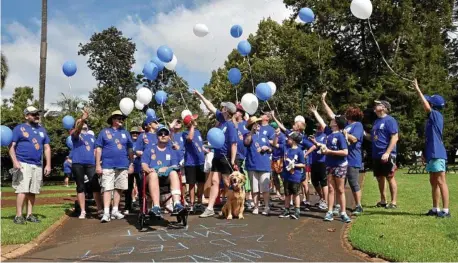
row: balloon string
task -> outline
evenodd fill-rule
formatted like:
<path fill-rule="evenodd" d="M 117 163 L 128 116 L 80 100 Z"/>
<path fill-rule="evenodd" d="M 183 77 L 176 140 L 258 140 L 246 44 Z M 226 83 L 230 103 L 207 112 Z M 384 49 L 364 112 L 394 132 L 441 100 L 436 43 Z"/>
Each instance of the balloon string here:
<path fill-rule="evenodd" d="M 70 89 L 71 91 L 72 88 L 70 80 L 70 77 L 68 77 L 69 90 Z"/>
<path fill-rule="evenodd" d="M 186 84 L 179 78 L 178 77 L 176 73 L 177 72 L 174 72 L 174 76 L 175 80 L 177 83 L 178 85 L 178 81 L 176 80 L 180 80 L 180 81 L 186 89 Z M 188 106 L 181 91 L 180 90 L 180 94 L 183 101 L 187 110 L 189 110 Z"/>
<path fill-rule="evenodd" d="M 275 102 L 275 100 L 273 100 L 273 105 L 274 103 L 275 110 L 278 114 L 278 118 L 280 121 L 280 122 L 284 123 L 283 122 L 279 113 L 278 107 L 277 106 Z"/>
<path fill-rule="evenodd" d="M 237 86 L 235 84 L 234 88 L 235 86 L 236 98 L 236 102 L 239 103 L 238 98 Z"/>
<path fill-rule="evenodd" d="M 268 101 L 265 101 L 270 110 L 272 111 L 272 109 Z"/>
<path fill-rule="evenodd" d="M 378 50 L 382 58 L 382 59 L 390 70 L 392 71 L 392 73 L 404 80 L 411 82 L 413 81 L 409 79 L 402 76 L 394 71 L 393 69 L 386 60 L 381 51 L 381 49 L 378 42 L 377 41 L 374 34 L 373 35 L 372 27 L 370 21 L 370 19 L 367 19 L 368 23 L 370 32 L 376 44 Z"/>
<path fill-rule="evenodd" d="M 168 124 L 165 117 L 164 112 L 163 105 L 163 101 L 161 104 L 161 111 L 165 125 L 166 126 L 168 126 Z"/>
<path fill-rule="evenodd" d="M 247 55 L 246 59 L 247 57 L 248 66 L 249 64 L 249 69 L 251 80 L 252 85 L 253 89 L 253 94 L 255 94 L 254 80 L 253 79 L 252 70 L 249 58 Z"/>

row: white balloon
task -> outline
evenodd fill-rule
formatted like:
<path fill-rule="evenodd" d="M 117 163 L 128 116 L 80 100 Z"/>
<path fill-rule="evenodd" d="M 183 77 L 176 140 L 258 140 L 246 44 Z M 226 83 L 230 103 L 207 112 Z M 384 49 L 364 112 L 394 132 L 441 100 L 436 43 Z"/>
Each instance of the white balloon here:
<path fill-rule="evenodd" d="M 276 84 L 272 82 L 268 81 L 270 82 L 267 82 L 267 83 L 271 89 L 272 93 L 272 97 L 275 93 L 277 88 L 276 89 Z"/>
<path fill-rule="evenodd" d="M 370 0 L 353 0 L 350 7 L 352 14 L 356 17 L 360 19 L 367 19 L 371 16 L 373 8 L 372 4 Z"/>
<path fill-rule="evenodd" d="M 144 104 L 137 100 L 135 102 L 135 108 L 139 110 L 143 110 L 144 106 Z"/>
<path fill-rule="evenodd" d="M 248 114 L 253 115 L 257 110 L 259 103 L 258 99 L 255 95 L 251 93 L 248 93 L 244 95 L 241 100 L 241 104 L 243 108 Z"/>
<path fill-rule="evenodd" d="M 192 115 L 192 112 L 189 110 L 183 110 L 181 114 L 181 118 L 184 120 L 185 117 L 189 115 Z"/>
<path fill-rule="evenodd" d="M 169 70 L 173 70 L 171 71 L 175 70 L 175 68 L 177 64 L 177 59 L 175 55 L 173 55 L 172 61 L 169 62 L 165 64 L 165 67 Z"/>
<path fill-rule="evenodd" d="M 120 101 L 119 106 L 119 107 L 122 113 L 126 115 L 128 115 L 132 112 L 134 107 L 134 103 L 132 99 L 128 98 L 124 98 Z"/>
<path fill-rule="evenodd" d="M 136 99 L 141 103 L 145 105 L 149 104 L 151 102 L 153 94 L 152 93 L 150 89 L 143 87 L 139 89 L 136 94 Z"/>
<path fill-rule="evenodd" d="M 209 31 L 208 27 L 204 24 L 196 24 L 193 29 L 194 34 L 199 37 L 203 37 L 207 35 L 209 32 Z"/>

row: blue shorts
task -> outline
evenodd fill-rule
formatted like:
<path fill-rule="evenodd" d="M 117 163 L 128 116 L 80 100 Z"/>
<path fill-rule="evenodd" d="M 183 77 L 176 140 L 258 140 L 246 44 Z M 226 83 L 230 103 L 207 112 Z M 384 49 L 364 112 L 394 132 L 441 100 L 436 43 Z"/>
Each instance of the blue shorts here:
<path fill-rule="evenodd" d="M 445 159 L 432 159 L 427 163 L 426 167 L 426 171 L 429 172 L 445 172 L 446 170 L 446 164 Z"/>

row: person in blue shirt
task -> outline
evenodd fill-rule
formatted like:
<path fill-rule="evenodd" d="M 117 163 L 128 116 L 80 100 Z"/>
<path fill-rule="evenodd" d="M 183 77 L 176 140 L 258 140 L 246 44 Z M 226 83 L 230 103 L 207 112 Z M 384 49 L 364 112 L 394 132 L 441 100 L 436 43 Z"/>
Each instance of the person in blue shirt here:
<path fill-rule="evenodd" d="M 399 138 L 398 133 L 399 133 L 398 124 L 396 120 L 391 116 L 387 114 L 391 111 L 391 106 L 388 101 L 380 100 L 376 100 L 375 103 L 374 110 L 378 118 L 375 120 L 370 134 L 365 134 L 365 139 L 372 141 L 372 152 L 374 176 L 377 178 L 380 194 L 380 201 L 375 205 L 378 207 L 384 207 L 387 209 L 397 209 L 397 183 L 395 177 L 395 173 L 397 168 L 396 163 L 396 153 L 397 155 L 396 145 Z M 385 191 L 385 182 L 388 181 L 391 195 L 391 202 L 387 206 Z"/>
<path fill-rule="evenodd" d="M 69 187 L 69 180 L 72 174 L 71 165 L 72 167 L 72 162 L 69 156 L 66 156 L 66 158 L 64 162 L 63 168 L 64 176 L 64 185 L 65 187 Z"/>
<path fill-rule="evenodd" d="M 179 164 L 180 168 L 180 172 L 182 183 L 182 193 L 186 193 L 187 189 L 186 188 L 186 178 L 184 168 L 184 140 L 182 136 L 182 120 L 178 119 L 174 119 L 169 125 L 171 134 L 171 138 L 170 143 L 175 151 Z M 186 201 L 185 202 L 186 207 L 188 205 Z"/>
<path fill-rule="evenodd" d="M 161 120 L 154 115 L 148 115 L 144 122 L 144 129 L 145 131 L 140 134 L 136 142 L 135 149 L 135 153 L 137 157 L 141 158 L 142 156 L 143 151 L 147 148 L 152 145 L 157 144 L 158 140 L 157 135 L 156 137 L 156 132 L 159 126 L 159 121 Z"/>
<path fill-rule="evenodd" d="M 232 119 L 237 110 L 235 104 L 228 102 L 221 103 L 221 110 L 219 110 L 207 99 L 200 93 L 194 89 L 194 92 L 204 104 L 211 113 L 215 114 L 217 122 L 219 123 L 218 128 L 222 130 L 225 136 L 225 142 L 222 148 L 218 149 L 215 149 L 214 157 L 212 161 L 211 175 L 211 188 L 209 202 L 207 208 L 200 216 L 202 218 L 210 217 L 215 215 L 213 208 L 216 201 L 219 195 L 219 189 L 220 181 L 223 180 L 225 189 L 228 189 L 229 185 L 229 176 L 236 168 L 237 140 L 237 131 L 233 122 Z"/>
<path fill-rule="evenodd" d="M 78 203 L 81 209 L 79 219 L 85 219 L 86 215 L 85 204 L 86 194 L 93 194 L 95 200 L 98 208 L 99 215 L 102 215 L 102 201 L 100 193 L 101 189 L 97 174 L 96 176 L 95 165 L 95 137 L 88 133 L 88 126 L 86 122 L 88 117 L 88 112 L 84 110 L 80 119 L 75 122 L 75 127 L 71 132 L 71 136 L 73 147 L 71 155 L 72 155 L 72 173 L 75 178 Z M 89 181 L 87 184 L 85 181 L 85 176 Z"/>
<path fill-rule="evenodd" d="M 431 216 L 436 216 L 440 218 L 447 218 L 451 217 L 449 209 L 449 193 L 448 186 L 446 182 L 446 165 L 447 155 L 443 140 L 443 130 L 444 122 L 442 114 L 439 112 L 445 107 L 445 101 L 442 96 L 438 95 L 428 96 L 423 94 L 419 87 L 416 79 L 415 78 L 413 85 L 421 100 L 423 107 L 427 114 L 427 118 L 425 132 L 425 145 L 424 156 L 427 163 L 426 169 L 430 174 L 430 182 L 432 190 L 432 198 L 433 204 L 432 209 L 427 212 L 426 215 Z M 443 209 L 441 212 L 439 204 L 440 196 L 442 197 Z"/>
<path fill-rule="evenodd" d="M 182 134 L 182 138 L 184 142 L 184 169 L 186 178 L 186 182 L 189 186 L 190 202 L 191 211 L 198 211 L 202 210 L 202 198 L 206 176 L 204 171 L 205 155 L 203 147 L 203 141 L 201 133 L 197 128 L 196 120 L 198 116 L 197 114 L 185 116 L 183 123 L 187 129 Z M 195 188 L 197 184 L 197 204 L 195 204 Z"/>
<path fill-rule="evenodd" d="M 347 124 L 343 132 L 347 139 L 349 144 L 348 164 L 347 175 L 346 177 L 352 191 L 356 207 L 353 211 L 353 215 L 360 215 L 363 211 L 361 203 L 361 190 L 359 184 L 359 171 L 362 166 L 362 155 L 361 148 L 364 137 L 364 130 L 361 122 L 364 116 L 362 111 L 357 107 L 349 107 L 344 114 L 347 121 Z M 336 116 L 325 100 L 327 92 L 322 94 L 322 103 L 328 115 L 332 120 Z"/>
<path fill-rule="evenodd" d="M 142 187 L 140 175 L 141 173 L 141 158 L 134 155 L 134 168 L 133 173 L 129 173 L 128 178 L 128 188 L 125 194 L 125 208 L 124 215 L 128 215 L 133 208 L 132 205 L 134 197 L 133 194 L 135 186 L 134 181 L 136 183 L 139 196 L 142 196 Z M 133 150 L 135 153 L 136 147 L 136 142 L 138 138 L 141 131 L 141 127 L 134 126 L 130 129 L 130 133 L 132 140 Z M 141 203 L 140 206 L 141 208 Z"/>
<path fill-rule="evenodd" d="M 153 205 L 150 211 L 150 215 L 157 217 L 162 217 L 160 205 L 160 192 L 159 177 L 165 177 L 169 180 L 173 203 L 173 214 L 178 214 L 184 211 L 184 207 L 181 203 L 181 188 L 179 176 L 177 172 L 179 169 L 177 155 L 172 147 L 170 143 L 170 131 L 164 126 L 160 126 L 158 129 L 156 134 L 158 139 L 158 143 L 149 147 L 144 151 L 141 159 L 142 163 L 142 168 L 147 175 L 148 184 L 150 196 L 153 202 Z"/>
<path fill-rule="evenodd" d="M 29 222 L 39 223 L 41 221 L 32 214 L 35 201 L 35 195 L 40 193 L 43 178 L 42 161 L 42 154 L 44 150 L 46 165 L 44 169 L 44 176 L 48 176 L 51 171 L 51 152 L 50 141 L 46 130 L 40 124 L 40 110 L 32 106 L 28 106 L 24 111 L 26 122 L 18 125 L 13 130 L 12 144 L 9 147 L 9 152 L 13 165 L 13 180 L 12 185 L 15 190 L 16 196 L 16 215 L 13 221 L 16 224 L 25 224 L 27 220 Z M 25 219 L 22 214 L 23 203 L 27 199 L 27 215 Z"/>
<path fill-rule="evenodd" d="M 282 218 L 286 218 L 299 219 L 300 215 L 300 194 L 303 175 L 303 168 L 305 168 L 305 160 L 303 152 L 298 145 L 303 140 L 303 136 L 298 132 L 292 132 L 288 134 L 287 141 L 287 145 L 284 150 L 284 161 L 282 174 L 285 196 L 284 208 L 282 214 L 278 217 Z M 291 200 L 294 200 L 295 211 L 290 211 Z M 275 143 L 277 140 L 275 138 Z"/>
<path fill-rule="evenodd" d="M 286 146 L 286 137 L 276 122 L 271 122 L 270 124 L 275 130 L 275 135 L 277 138 L 277 143 L 273 147 L 272 159 L 271 163 L 272 175 L 272 180 L 274 185 L 276 189 L 276 197 L 281 200 L 285 200 L 280 191 L 280 179 L 283 169 L 283 164 L 284 150 Z"/>
<path fill-rule="evenodd" d="M 122 127 L 126 118 L 120 110 L 115 110 L 111 115 L 106 122 L 111 126 L 104 129 L 100 132 L 96 142 L 96 173 L 102 176 L 101 181 L 101 185 L 103 194 L 104 212 L 101 222 L 108 222 L 112 219 L 121 219 L 125 216 L 118 210 L 121 196 L 123 191 L 128 189 L 128 174 L 134 172 L 133 144 L 130 134 Z M 110 208 L 113 190 L 113 205 L 110 218 Z"/>
<path fill-rule="evenodd" d="M 269 215 L 270 210 L 269 206 L 270 196 L 270 171 L 271 173 L 270 155 L 272 152 L 272 148 L 268 137 L 261 133 L 261 124 L 260 126 L 261 119 L 254 116 L 248 120 L 246 127 L 251 131 L 244 136 L 244 144 L 247 148 L 246 163 L 246 167 L 250 179 L 254 205 L 253 214 L 259 214 L 259 201 L 260 194 L 262 194 L 265 206 L 262 215 Z"/>

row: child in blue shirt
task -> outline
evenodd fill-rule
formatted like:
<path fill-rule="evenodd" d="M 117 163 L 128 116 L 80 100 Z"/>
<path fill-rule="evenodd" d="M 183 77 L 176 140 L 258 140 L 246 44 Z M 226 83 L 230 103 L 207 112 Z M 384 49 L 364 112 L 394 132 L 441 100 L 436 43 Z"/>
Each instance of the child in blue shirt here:
<path fill-rule="evenodd" d="M 64 185 L 65 187 L 69 187 L 69 178 L 71 177 L 72 173 L 71 166 L 72 168 L 72 162 L 69 156 L 66 156 L 66 161 L 65 159 L 63 167 L 64 177 Z"/>

